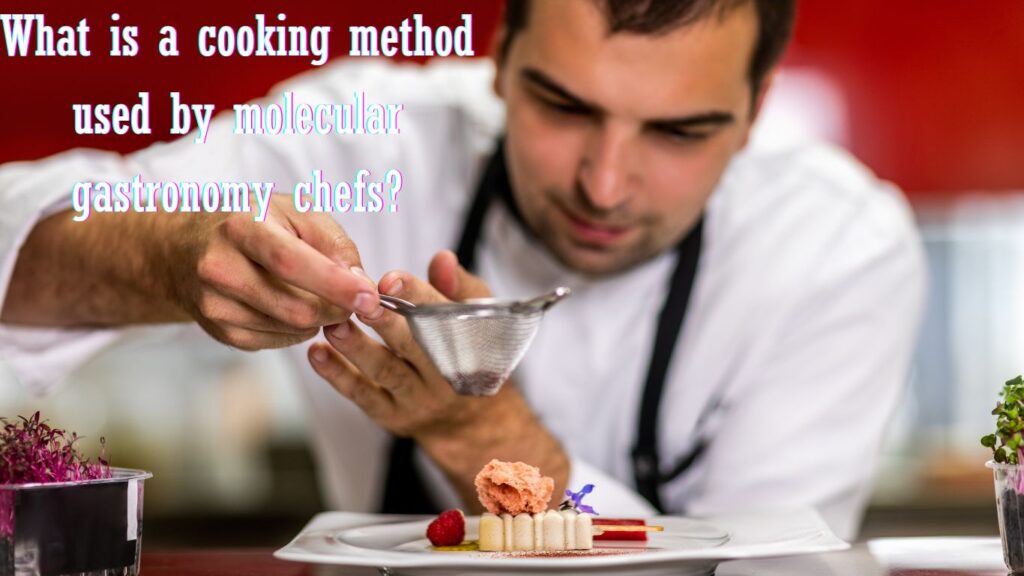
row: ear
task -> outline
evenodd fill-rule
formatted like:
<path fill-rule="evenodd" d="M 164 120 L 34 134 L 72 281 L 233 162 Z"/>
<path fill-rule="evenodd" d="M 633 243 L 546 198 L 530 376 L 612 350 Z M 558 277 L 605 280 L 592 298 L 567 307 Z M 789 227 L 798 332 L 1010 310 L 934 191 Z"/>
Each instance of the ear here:
<path fill-rule="evenodd" d="M 760 114 L 769 91 L 775 80 L 778 71 L 778 67 L 773 68 L 764 76 L 758 89 L 758 93 L 754 96 L 752 106 L 750 122 L 747 132 L 742 143 L 742 148 L 748 144 L 753 126 Z"/>
<path fill-rule="evenodd" d="M 493 82 L 493 88 L 495 92 L 500 98 L 504 98 L 504 96 L 501 79 L 505 70 L 505 64 L 508 55 L 504 53 L 505 40 L 507 36 L 507 31 L 505 26 L 501 25 L 492 36 L 490 44 L 490 54 L 495 63 L 495 74 Z"/>

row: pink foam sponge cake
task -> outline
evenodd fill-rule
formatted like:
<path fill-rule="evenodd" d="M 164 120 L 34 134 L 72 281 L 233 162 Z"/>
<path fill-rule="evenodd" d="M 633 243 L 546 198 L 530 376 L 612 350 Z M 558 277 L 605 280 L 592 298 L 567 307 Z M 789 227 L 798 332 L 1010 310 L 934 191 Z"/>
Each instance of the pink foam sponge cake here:
<path fill-rule="evenodd" d="M 593 518 L 596 513 L 591 507 L 582 503 L 583 497 L 591 492 L 595 486 L 589 484 L 577 493 L 566 489 L 567 497 L 556 510 L 548 510 L 554 488 L 554 479 L 542 475 L 537 468 L 521 462 L 507 462 L 492 460 L 478 474 L 475 481 L 479 500 L 487 511 L 479 519 L 479 542 L 462 542 L 465 532 L 464 516 L 460 510 L 445 511 L 429 525 L 427 536 L 436 549 L 448 551 L 518 552 L 568 552 L 579 553 L 592 550 L 595 536 L 607 531 L 657 531 L 662 527 L 637 525 L 614 525 L 610 522 L 598 528 Z"/>
<path fill-rule="evenodd" d="M 480 502 L 491 514 L 498 515 L 505 513 L 516 515 L 525 513 L 532 514 L 543 512 L 547 509 L 554 490 L 554 480 L 550 477 L 543 476 L 537 468 L 521 462 L 504 462 L 493 459 L 476 475 L 475 484 Z"/>

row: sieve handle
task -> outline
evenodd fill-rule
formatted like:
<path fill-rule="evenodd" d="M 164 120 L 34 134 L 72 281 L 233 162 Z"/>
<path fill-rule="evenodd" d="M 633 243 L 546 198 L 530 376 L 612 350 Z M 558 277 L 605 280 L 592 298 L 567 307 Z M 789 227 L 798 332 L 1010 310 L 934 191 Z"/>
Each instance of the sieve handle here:
<path fill-rule="evenodd" d="M 416 306 L 410 302 L 399 298 L 383 294 L 379 294 L 380 305 L 383 307 L 395 312 L 401 313 L 407 310 L 416 308 Z"/>
<path fill-rule="evenodd" d="M 538 309 L 545 311 L 559 301 L 571 294 L 570 288 L 566 287 L 559 287 L 551 292 L 516 305 L 514 309 L 526 310 L 528 311 Z"/>

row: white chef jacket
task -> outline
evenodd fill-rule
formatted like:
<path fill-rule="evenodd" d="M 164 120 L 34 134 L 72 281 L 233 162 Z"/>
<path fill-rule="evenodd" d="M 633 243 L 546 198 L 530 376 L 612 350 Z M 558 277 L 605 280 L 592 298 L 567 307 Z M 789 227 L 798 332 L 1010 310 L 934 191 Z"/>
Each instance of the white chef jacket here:
<path fill-rule="evenodd" d="M 662 464 L 667 471 L 702 438 L 708 449 L 687 473 L 663 486 L 662 499 L 669 511 L 698 515 L 805 505 L 815 506 L 838 535 L 854 536 L 867 498 L 884 430 L 902 394 L 922 308 L 925 272 L 920 241 L 904 199 L 843 152 L 822 144 L 777 150 L 748 149 L 734 159 L 707 206 L 702 255 L 685 322 L 667 376 L 658 433 Z M 380 103 L 403 103 L 398 135 L 259 136 L 235 135 L 232 115 L 218 116 L 204 145 L 188 137 L 128 155 L 76 150 L 43 161 L 0 166 L 0 299 L 5 293 L 18 250 L 37 219 L 67 201 L 74 181 L 127 180 L 139 173 L 144 180 L 270 180 L 286 193 L 317 168 L 334 181 L 351 178 L 362 167 L 377 175 L 396 167 L 405 175 L 397 213 L 335 215 L 357 244 L 370 275 L 401 268 L 423 276 L 435 250 L 453 247 L 481 172 L 503 128 L 503 104 L 491 93 L 492 64 L 482 61 L 438 61 L 424 67 L 369 61 L 344 61 L 284 83 L 276 92 L 293 91 L 296 103 L 350 103 L 358 90 Z M 657 322 L 676 257 L 672 251 L 616 277 L 594 280 L 567 270 L 521 229 L 503 205 L 495 203 L 484 222 L 476 269 L 498 296 L 532 296 L 562 284 L 573 288 L 573 296 L 549 311 L 533 344 L 514 377 L 543 423 L 560 439 L 571 458 L 571 487 L 597 484 L 588 502 L 605 515 L 649 515 L 654 509 L 634 491 L 630 454 L 636 434 L 639 403 Z M 310 369 L 302 344 L 285 351 L 295 360 L 306 399 L 323 488 L 331 505 L 339 509 L 369 511 L 380 505 L 389 437 Z M 43 392 L 124 331 L 38 330 L 1 327 L 0 352 L 30 388 Z M 459 504 L 441 474 L 420 454 L 417 460 L 435 497 L 447 505 Z"/>

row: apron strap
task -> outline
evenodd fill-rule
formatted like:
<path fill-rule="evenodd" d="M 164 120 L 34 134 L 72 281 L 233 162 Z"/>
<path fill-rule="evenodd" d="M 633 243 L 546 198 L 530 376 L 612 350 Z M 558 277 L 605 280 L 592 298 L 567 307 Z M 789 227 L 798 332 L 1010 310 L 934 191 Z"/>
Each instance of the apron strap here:
<path fill-rule="evenodd" d="M 469 272 L 474 272 L 476 268 L 476 249 L 482 236 L 482 230 L 486 214 L 492 199 L 496 197 L 505 201 L 518 219 L 519 214 L 511 197 L 511 190 L 504 159 L 504 146 L 500 141 L 494 153 L 489 162 L 479 183 L 460 235 L 456 250 L 456 254 L 461 265 Z"/>
<path fill-rule="evenodd" d="M 641 401 L 636 442 L 632 454 L 634 477 L 637 489 L 659 512 L 665 512 L 660 496 L 659 489 L 662 484 L 681 474 L 693 464 L 704 450 L 702 442 L 676 466 L 671 475 L 665 476 L 661 472 L 658 437 L 658 428 L 661 404 L 668 372 L 677 341 L 685 319 L 696 274 L 701 249 L 703 228 L 702 216 L 677 248 L 678 256 L 676 267 L 672 276 L 668 294 L 659 316 L 657 330 Z"/>

